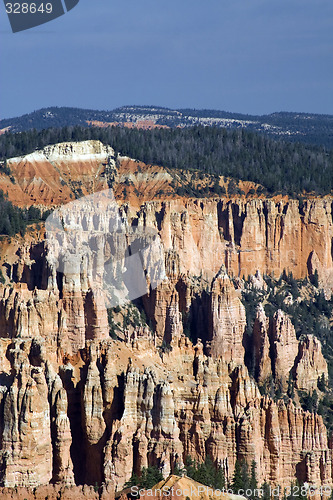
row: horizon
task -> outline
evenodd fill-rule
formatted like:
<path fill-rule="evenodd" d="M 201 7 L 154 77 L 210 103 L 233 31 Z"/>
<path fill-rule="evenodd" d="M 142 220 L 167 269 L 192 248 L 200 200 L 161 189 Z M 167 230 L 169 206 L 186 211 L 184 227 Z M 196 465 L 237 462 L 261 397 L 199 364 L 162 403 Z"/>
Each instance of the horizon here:
<path fill-rule="evenodd" d="M 261 116 L 279 111 L 329 115 L 333 114 L 333 68 L 330 63 L 333 51 L 333 5 L 331 0 L 317 0 L 315 6 L 312 0 L 235 0 L 231 3 L 222 0 L 211 0 L 207 5 L 199 0 L 170 1 L 166 4 L 157 3 L 153 0 L 142 0 L 139 4 L 130 0 L 109 2 L 102 0 L 97 5 L 89 0 L 81 0 L 74 9 L 49 23 L 18 33 L 12 33 L 4 5 L 0 4 L 4 14 L 0 16 L 1 64 L 0 80 L 1 90 L 1 115 L 4 119 L 23 115 L 39 109 L 49 107 L 50 101 L 60 107 L 74 107 L 86 109 L 114 109 L 126 102 L 156 102 L 169 109 L 189 108 L 194 109 L 230 110 L 234 113 Z"/>
<path fill-rule="evenodd" d="M 285 110 L 273 111 L 269 113 L 259 114 L 253 114 L 235 111 L 230 111 L 225 109 L 209 108 L 181 107 L 175 108 L 171 108 L 164 106 L 145 104 L 147 105 L 139 104 L 127 104 L 108 109 L 104 108 L 96 109 L 77 106 L 62 106 L 54 105 L 46 106 L 18 115 L 14 116 L 2 117 L 0 114 L 0 121 L 22 118 L 41 111 L 55 108 L 58 109 L 76 109 L 95 112 L 114 112 L 118 110 L 132 107 L 137 108 L 154 108 L 175 111 L 182 111 L 186 110 L 197 111 L 204 111 L 224 113 L 232 115 L 240 115 L 261 118 L 259 117 L 271 116 L 277 114 L 296 114 L 303 115 L 326 116 L 333 116 L 333 113 L 319 113 L 304 111 L 287 111 Z"/>

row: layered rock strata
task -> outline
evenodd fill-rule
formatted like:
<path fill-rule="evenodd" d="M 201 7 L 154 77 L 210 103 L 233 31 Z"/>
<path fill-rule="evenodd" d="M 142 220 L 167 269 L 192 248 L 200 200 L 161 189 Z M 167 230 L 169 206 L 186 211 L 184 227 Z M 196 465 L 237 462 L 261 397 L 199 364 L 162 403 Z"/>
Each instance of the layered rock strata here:
<path fill-rule="evenodd" d="M 213 281 L 211 290 L 210 317 L 210 338 L 211 348 L 210 352 L 213 357 L 221 357 L 228 362 L 231 361 L 241 365 L 244 361 L 244 352 L 243 341 L 246 325 L 246 316 L 245 309 L 234 287 L 225 271 L 221 270 Z"/>
<path fill-rule="evenodd" d="M 2 288 L 1 309 L 2 362 L 1 477 L 4 486 L 32 486 L 60 481 L 92 484 L 106 482 L 119 490 L 135 471 L 149 465 L 157 465 L 166 476 L 178 465 L 182 468 L 186 455 L 202 461 L 207 454 L 223 468 L 227 479 L 231 481 L 236 459 L 257 460 L 259 480 L 288 485 L 294 478 L 318 484 L 332 479 L 331 451 L 321 417 L 304 412 L 292 403 L 276 402 L 267 397 L 261 397 L 255 381 L 250 377 L 244 364 L 246 315 L 238 293 L 223 267 L 211 283 L 180 273 L 181 262 L 176 251 L 166 252 L 166 267 L 171 274 L 144 298 L 146 313 L 154 322 L 155 341 L 137 334 L 133 342 L 113 342 L 108 339 L 106 312 L 102 287 L 90 288 L 88 278 L 96 267 L 90 265 L 105 245 L 104 228 L 107 218 L 92 221 L 101 235 L 78 267 L 76 262 L 58 272 L 53 252 L 41 251 L 38 268 L 44 274 L 39 287 L 31 286 L 38 282 L 30 258 L 25 265 L 30 265 L 30 273 L 20 273 L 22 282 Z M 261 307 L 255 321 L 254 336 L 258 378 L 262 380 L 271 375 L 287 383 L 290 372 L 294 376 L 297 387 L 313 389 L 316 379 L 327 372 L 318 341 L 312 338 L 298 342 L 290 319 L 279 310 L 269 323 Z M 183 334 L 186 315 L 195 319 L 202 340 L 195 347 Z M 157 347 L 163 340 L 171 345 L 171 352 L 158 353 Z M 20 255 L 32 256 L 31 250 Z M 100 283 L 98 275 L 93 284 Z"/>
<path fill-rule="evenodd" d="M 250 378 L 244 366 L 205 356 L 200 345 L 194 346 L 182 335 L 177 346 L 162 359 L 154 346 L 140 351 L 118 341 L 90 341 L 75 362 L 64 364 L 46 361 L 53 346 L 42 340 L 2 340 L 2 351 L 8 354 L 2 370 L 1 387 L 1 481 L 4 486 L 34 486 L 52 481 L 72 484 L 80 472 L 82 482 L 95 485 L 104 482 L 119 490 L 132 474 L 149 465 L 157 465 L 166 477 L 178 466 L 182 467 L 187 454 L 200 461 L 208 454 L 223 468 L 228 482 L 232 479 L 236 458 L 257 462 L 259 481 L 269 480 L 275 484 L 287 485 L 296 478 L 316 484 L 332 481 L 332 453 L 321 417 L 296 408 L 293 403 L 275 402 L 266 396 L 262 398 L 254 380 Z M 76 435 L 79 427 L 81 438 Z M 77 449 L 74 455 L 72 445 Z"/>
<path fill-rule="evenodd" d="M 229 275 L 242 277 L 255 274 L 258 269 L 261 273 L 279 276 L 284 270 L 291 271 L 297 279 L 317 270 L 326 288 L 332 286 L 332 277 L 333 267 L 331 249 L 331 241 L 333 234 L 331 199 L 307 199 L 300 208 L 298 200 L 278 201 L 266 199 L 242 200 L 202 200 L 182 199 L 162 202 L 156 201 L 144 204 L 138 214 L 131 213 L 132 217 L 138 217 L 138 224 L 146 223 L 158 228 L 165 250 L 171 250 L 179 255 L 180 273 L 189 272 L 194 275 L 206 274 L 212 278 L 224 264 Z"/>
<path fill-rule="evenodd" d="M 287 486 L 296 479 L 318 485 L 332 483 L 332 446 L 321 417 L 304 411 L 286 397 L 276 402 L 268 396 L 261 396 L 255 379 L 262 385 L 268 380 L 281 381 L 285 390 L 291 377 L 297 389 L 313 391 L 320 377 L 327 381 L 327 366 L 318 340 L 311 336 L 297 340 L 290 318 L 280 311 L 268 320 L 262 306 L 258 309 L 253 332 L 253 354 L 255 378 L 249 376 L 244 360 L 248 346 L 245 340 L 246 314 L 232 279 L 260 271 L 252 281 L 257 288 L 265 286 L 261 277 L 264 273 L 280 275 L 284 268 L 298 278 L 317 272 L 329 296 L 333 284 L 332 243 L 333 229 L 330 199 L 308 199 L 301 206 L 297 200 L 251 199 L 176 199 L 147 201 L 139 207 L 125 203 L 120 209 L 100 204 L 93 213 L 85 202 L 73 204 L 63 217 L 59 232 L 49 241 L 2 242 L 4 285 L 0 285 L 0 482 L 5 487 L 35 487 L 41 484 L 64 483 L 75 488 L 74 484 L 107 485 L 108 491 L 119 490 L 132 475 L 148 465 L 156 465 L 166 477 L 176 466 L 183 467 L 186 455 L 202 462 L 208 453 L 216 465 L 223 468 L 227 482 L 231 481 L 237 458 L 257 462 L 258 480 Z M 66 177 L 72 189 L 57 190 L 70 161 L 75 163 L 77 177 L 86 172 L 83 194 L 106 188 L 115 180 L 117 168 L 113 151 L 98 144 L 86 144 L 77 159 L 75 150 L 63 145 L 11 163 L 22 193 L 32 202 L 40 191 L 35 172 L 52 172 L 54 183 L 47 188 L 43 203 L 68 201 L 78 193 L 78 185 Z M 128 288 L 116 279 L 127 272 L 126 258 L 133 255 L 141 243 L 145 228 L 153 228 L 160 238 L 165 259 L 165 275 L 159 281 L 157 269 L 148 266 L 150 255 L 155 253 L 157 237 L 147 237 L 140 262 L 145 271 L 151 271 L 142 303 L 153 331 L 137 328 L 132 332 L 120 328 L 118 341 L 110 340 L 105 299 L 115 300 L 105 285 L 107 271 L 113 275 L 117 300 L 125 299 Z M 65 238 L 67 229 L 73 230 L 75 246 Z M 196 346 L 188 339 L 189 324 Z"/>

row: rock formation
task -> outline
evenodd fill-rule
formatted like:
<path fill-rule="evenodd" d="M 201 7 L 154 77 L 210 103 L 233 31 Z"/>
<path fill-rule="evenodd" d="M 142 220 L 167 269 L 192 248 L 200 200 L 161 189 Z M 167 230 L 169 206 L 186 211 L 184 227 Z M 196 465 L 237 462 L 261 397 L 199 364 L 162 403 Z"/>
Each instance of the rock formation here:
<path fill-rule="evenodd" d="M 259 304 L 253 328 L 253 349 L 255 376 L 261 386 L 273 379 L 281 385 L 283 390 L 286 391 L 290 377 L 295 381 L 295 388 L 309 392 L 318 388 L 318 380 L 324 377 L 324 381 L 328 381 L 328 372 L 327 363 L 322 353 L 320 341 L 314 335 L 306 335 L 299 342 L 296 338 L 295 330 L 290 319 L 286 314 L 279 309 L 269 321 L 261 304 Z"/>
<path fill-rule="evenodd" d="M 211 350 L 212 356 L 216 357 L 220 356 L 227 361 L 233 361 L 237 364 L 242 364 L 244 361 L 243 337 L 246 325 L 246 316 L 245 309 L 230 280 L 225 271 L 224 269 L 218 273 L 212 284 L 211 297 L 211 314 L 210 318 L 211 322 L 210 328 Z"/>
<path fill-rule="evenodd" d="M 272 376 L 271 350 L 269 332 L 269 320 L 266 316 L 263 306 L 260 303 L 257 310 L 253 328 L 253 345 L 254 361 L 255 375 L 258 381 L 261 385 Z"/>
<path fill-rule="evenodd" d="M 252 347 L 245 338 L 246 314 L 241 299 L 241 276 L 261 271 L 252 279 L 253 288 L 260 291 L 265 286 L 261 276 L 265 273 L 279 275 L 283 269 L 292 270 L 295 277 L 303 277 L 317 269 L 328 296 L 333 285 L 331 244 L 333 230 L 330 199 L 308 199 L 301 208 L 297 200 L 253 199 L 183 199 L 143 200 L 139 205 L 126 203 L 116 211 L 101 204 L 93 214 L 82 201 L 63 214 L 63 224 L 46 245 L 43 233 L 2 241 L 1 258 L 4 281 L 0 286 L 0 480 L 3 487 L 33 488 L 44 484 L 38 495 L 66 497 L 112 498 L 115 489 L 120 490 L 133 474 L 150 465 L 156 465 L 166 477 L 178 466 L 183 467 L 186 455 L 202 462 L 207 454 L 223 469 L 228 483 L 232 480 L 236 459 L 257 462 L 258 480 L 288 486 L 296 479 L 318 485 L 332 483 L 332 448 L 321 416 L 304 411 L 287 397 L 275 401 L 268 395 L 262 396 L 257 385 L 280 381 L 285 393 L 291 376 L 297 390 L 314 391 L 319 378 L 328 379 L 327 364 L 322 354 L 320 342 L 313 336 L 297 339 L 291 319 L 280 310 L 270 319 L 261 305 L 255 313 Z M 84 174 L 83 195 L 108 187 L 113 181 L 116 193 L 126 172 L 117 167 L 112 149 L 93 142 L 76 147 L 62 144 L 11 162 L 11 167 L 25 201 L 34 202 L 40 189 L 36 183 L 36 172 L 52 177 L 41 203 L 54 205 L 74 198 L 78 185 L 74 183 Z M 113 296 L 104 284 L 106 271 L 116 280 L 113 293 L 125 300 L 126 286 L 117 282 L 117 276 L 126 274 L 125 258 L 133 254 L 143 239 L 147 244 L 141 254 L 140 266 L 149 273 L 147 290 L 140 303 L 151 327 L 139 325 L 129 331 L 120 325 L 118 340 L 110 339 L 106 308 Z M 158 281 L 158 269 L 149 268 L 149 254 L 155 251 L 156 240 L 152 235 L 143 237 L 145 228 L 153 228 L 162 240 L 166 274 Z M 143 172 L 135 172 L 133 161 L 125 159 L 134 182 L 144 182 Z M 249 354 L 253 361 L 253 376 L 249 375 L 244 359 Z M 73 179 L 65 176 L 69 161 L 73 167 Z M 2 490 L 2 498 L 14 498 L 12 491 Z M 34 498 L 27 490 L 21 489 L 22 498 Z M 65 235 L 69 227 L 75 239 L 71 242 Z M 96 484 L 105 486 L 97 492 L 90 487 Z M 193 342 L 187 337 L 190 324 Z M 159 183 L 170 178 L 163 173 Z M 60 190 L 62 177 L 67 187 Z"/>
<path fill-rule="evenodd" d="M 297 388 L 303 390 L 310 392 L 313 390 L 318 388 L 318 380 L 323 377 L 326 382 L 328 379 L 328 370 L 327 363 L 322 353 L 320 341 L 313 335 L 309 335 L 300 341 L 298 354 L 295 361 L 295 365 L 293 369 Z"/>
<path fill-rule="evenodd" d="M 294 362 L 298 352 L 298 342 L 293 324 L 287 314 L 280 310 L 278 310 L 274 315 L 271 322 L 270 332 L 271 342 L 271 354 L 273 374 L 276 380 L 281 380 L 284 385 L 285 385 L 290 371 L 294 364 Z"/>
<path fill-rule="evenodd" d="M 69 451 L 71 440 L 67 415 L 67 407 L 66 394 L 62 389 L 62 383 L 57 386 L 56 381 L 48 386 L 42 361 L 40 366 L 36 365 L 36 359 L 29 361 L 29 355 L 34 358 L 36 343 L 26 340 L 17 339 L 11 345 L 8 341 L 8 357 L 11 364 L 11 369 L 7 376 L 6 392 L 2 392 L 2 440 L 1 459 L 2 483 L 6 486 L 36 486 L 47 483 L 52 479 L 54 470 L 55 475 L 73 484 Z M 51 424 L 51 410 L 55 439 L 54 443 L 55 453 L 52 452 Z"/>
<path fill-rule="evenodd" d="M 323 475 L 330 482 L 332 453 L 321 417 L 296 408 L 291 401 L 286 405 L 261 396 L 254 380 L 250 378 L 244 365 L 229 364 L 221 356 L 215 360 L 203 354 L 200 345 L 194 348 L 189 343 L 178 346 L 161 359 L 155 347 L 140 353 L 120 341 L 91 341 L 71 368 L 71 384 L 65 375 L 64 366 L 44 360 L 49 357 L 49 343 L 42 340 L 11 340 L 6 340 L 8 361 L 2 372 L 1 434 L 2 438 L 2 483 L 7 486 L 34 486 L 47 483 L 52 480 L 72 485 L 74 481 L 73 471 L 79 466 L 83 469 L 83 482 L 90 484 L 105 482 L 119 488 L 136 472 L 149 465 L 157 465 L 166 477 L 178 466 L 182 467 L 184 459 L 188 454 L 198 460 L 203 460 L 208 451 L 214 462 L 223 466 L 227 480 L 231 480 L 236 459 L 257 460 L 259 479 L 287 485 L 297 473 L 300 479 L 319 484 Z M 73 425 L 81 426 L 82 438 L 77 441 Z M 71 450 L 72 440 L 80 453 L 75 455 Z M 80 397 L 73 399 L 73 389 Z"/>
<path fill-rule="evenodd" d="M 180 273 L 190 271 L 192 275 L 209 274 L 211 279 L 224 263 L 229 275 L 240 276 L 254 274 L 258 268 L 262 274 L 273 274 L 278 277 L 283 270 L 292 271 L 296 278 L 304 277 L 308 273 L 313 273 L 317 269 L 321 282 L 329 293 L 333 285 L 333 267 L 331 251 L 331 241 L 333 234 L 331 201 L 330 197 L 306 199 L 301 207 L 298 200 L 261 199 L 186 199 L 167 196 L 167 200 L 156 199 L 158 190 L 149 186 L 148 179 L 162 174 L 163 180 L 153 183 L 160 189 L 171 183 L 171 175 L 162 169 L 153 168 L 122 158 L 117 169 L 113 150 L 96 141 L 87 141 L 80 144 L 68 143 L 53 146 L 27 156 L 8 161 L 15 181 L 10 190 L 6 184 L 4 190 L 14 202 L 25 205 L 34 203 L 54 206 L 71 201 L 79 194 L 77 188 L 79 183 L 82 195 L 108 188 L 112 183 L 116 194 L 122 198 L 122 184 L 128 177 L 136 190 L 143 193 L 139 198 L 131 197 L 132 203 L 127 215 L 131 221 L 136 220 L 139 225 L 145 224 L 158 228 L 165 250 L 176 252 L 179 256 Z M 68 167 L 71 163 L 70 176 Z"/>

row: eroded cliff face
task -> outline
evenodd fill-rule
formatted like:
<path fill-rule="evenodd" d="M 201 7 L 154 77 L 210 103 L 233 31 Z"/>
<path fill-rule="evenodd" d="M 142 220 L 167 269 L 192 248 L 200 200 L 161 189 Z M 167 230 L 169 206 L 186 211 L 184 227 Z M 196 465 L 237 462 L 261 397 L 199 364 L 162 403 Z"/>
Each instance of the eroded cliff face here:
<path fill-rule="evenodd" d="M 228 362 L 232 361 L 238 364 L 244 363 L 244 353 L 243 340 L 246 323 L 246 316 L 245 309 L 240 299 L 240 294 L 237 294 L 235 289 L 224 269 L 219 271 L 212 283 L 211 292 L 211 298 L 209 320 L 210 318 L 210 352 L 212 356 L 216 358 L 220 357 Z"/>
<path fill-rule="evenodd" d="M 315 390 L 318 384 L 318 379 L 323 377 L 326 381 L 328 378 L 328 370 L 327 363 L 322 353 L 321 344 L 319 340 L 314 335 L 308 335 L 298 343 L 298 354 L 295 360 L 293 370 L 296 381 L 296 387 L 299 389 L 308 391 Z"/>
<path fill-rule="evenodd" d="M 307 199 L 300 208 L 298 200 L 278 201 L 268 199 L 236 200 L 204 200 L 182 199 L 163 202 L 145 203 L 139 213 L 139 223 L 145 222 L 157 228 L 166 250 L 171 250 L 179 254 L 180 272 L 189 272 L 194 275 L 206 274 L 211 278 L 216 275 L 222 264 L 226 266 L 227 274 L 240 277 L 255 274 L 258 269 L 263 274 L 280 276 L 284 269 L 291 271 L 297 279 L 317 270 L 326 287 L 331 287 L 333 268 L 331 246 L 333 232 L 331 199 Z"/>
<path fill-rule="evenodd" d="M 2 381 L 1 404 L 1 481 L 3 485 L 11 487 L 18 486 L 35 486 L 48 483 L 53 479 L 57 481 L 63 481 L 70 485 L 74 485 L 74 479 L 70 454 L 70 447 L 72 443 L 70 425 L 67 414 L 67 394 L 58 375 L 51 362 L 47 361 L 44 341 L 40 338 L 31 339 L 1 340 L 2 367 L 1 376 Z"/>
<path fill-rule="evenodd" d="M 165 278 L 153 289 L 149 288 L 141 300 L 150 327 L 120 328 L 118 341 L 110 339 L 103 281 L 106 263 L 114 270 L 126 268 L 124 256 L 139 238 L 130 233 L 110 239 L 112 214 L 102 205 L 92 214 L 83 203 L 73 206 L 64 219 L 68 227 L 85 227 L 90 240 L 78 236 L 76 252 L 63 253 L 59 264 L 59 252 L 67 248 L 64 234 L 46 243 L 43 234 L 2 241 L 2 260 L 5 283 L 0 286 L 0 481 L 3 486 L 33 487 L 51 482 L 68 485 L 105 483 L 109 491 L 119 490 L 132 475 L 148 465 L 157 465 L 166 477 L 178 466 L 182 467 L 187 455 L 201 462 L 207 454 L 224 470 L 227 481 L 232 479 L 236 459 L 256 460 L 259 480 L 287 486 L 296 478 L 318 485 L 332 483 L 332 449 L 321 416 L 304 411 L 286 397 L 277 401 L 261 395 L 258 387 L 270 380 L 280 381 L 285 392 L 291 379 L 297 389 L 313 391 L 320 377 L 329 377 L 319 340 L 311 335 L 298 340 L 291 319 L 280 310 L 270 320 L 260 305 L 254 322 L 251 352 L 254 362 L 254 377 L 250 377 L 244 361 L 249 345 L 246 335 L 246 316 L 239 290 L 235 289 L 232 278 L 259 272 L 278 275 L 285 269 L 300 278 L 317 270 L 328 294 L 333 286 L 331 199 L 306 200 L 301 208 L 296 200 L 250 199 L 180 199 L 158 200 L 122 205 L 119 214 L 119 228 L 154 228 L 161 238 L 165 260 Z M 93 191 L 91 171 L 96 175 L 108 168 L 117 176 L 112 150 L 84 146 L 75 169 L 87 169 L 85 193 Z M 76 151 L 64 147 L 44 152 L 45 167 L 64 172 Z M 32 163 L 42 160 L 29 157 L 25 175 L 20 171 L 21 159 L 11 166 L 22 176 L 19 186 L 31 200 L 35 196 Z M 263 287 L 262 276 L 258 273 L 252 280 L 254 287 Z M 126 162 L 135 183 L 135 168 L 127 158 Z M 106 176 L 97 187 L 106 188 L 111 177 Z M 194 344 L 187 337 L 189 324 Z M 141 171 L 140 183 L 148 182 Z M 165 172 L 158 182 L 166 182 Z"/>
<path fill-rule="evenodd" d="M 182 467 L 184 458 L 188 455 L 202 461 L 207 453 L 224 469 L 227 479 L 231 480 L 236 458 L 257 462 L 259 479 L 287 485 L 294 479 L 296 470 L 299 479 L 317 484 L 324 480 L 329 483 L 332 477 L 332 453 L 321 417 L 296 408 L 293 403 L 275 402 L 266 396 L 262 398 L 254 380 L 250 378 L 244 365 L 204 356 L 201 343 L 194 346 L 182 334 L 171 352 L 160 355 L 152 343 L 149 348 L 139 337 L 134 347 L 119 341 L 90 341 L 75 362 L 62 364 L 56 361 L 45 361 L 53 347 L 43 340 L 2 340 L 1 346 L 7 363 L 2 368 L 1 434 L 2 442 L 1 480 L 4 486 L 34 486 L 47 483 L 52 480 L 72 485 L 75 477 L 85 483 L 92 484 L 106 482 L 119 490 L 133 473 L 148 465 L 157 465 L 166 477 L 178 466 Z M 75 455 L 71 449 L 74 444 L 76 448 Z"/>
<path fill-rule="evenodd" d="M 215 463 L 223 468 L 228 482 L 232 479 L 236 458 L 257 462 L 259 480 L 288 485 L 295 478 L 317 484 L 332 481 L 332 453 L 321 417 L 303 411 L 292 403 L 261 396 L 255 380 L 249 376 L 244 360 L 246 345 L 244 341 L 246 321 L 244 307 L 232 282 L 223 267 L 207 290 L 193 277 L 176 274 L 178 259 L 171 265 L 172 255 L 167 254 L 167 269 L 175 271 L 145 298 L 147 314 L 156 319 L 153 332 L 141 326 L 132 333 L 124 331 L 124 339 L 116 341 L 105 335 L 90 336 L 92 324 L 104 324 L 97 314 L 96 299 L 86 303 L 88 292 L 79 287 L 69 292 L 65 303 L 67 281 L 47 279 L 46 283 L 60 284 L 55 290 L 30 290 L 28 284 L 17 284 L 8 295 L 8 288 L 3 287 L 1 357 L 1 481 L 4 486 L 32 487 L 52 481 L 70 485 L 104 483 L 119 490 L 132 475 L 148 465 L 157 465 L 166 477 L 177 467 L 182 467 L 187 454 L 201 462 L 208 453 Z M 323 373 L 327 380 L 327 365 L 322 355 L 319 341 L 312 336 L 298 341 L 291 320 L 279 310 L 269 322 L 260 306 L 254 326 L 254 344 L 257 355 L 258 382 L 273 376 L 286 382 L 293 375 L 297 388 L 312 390 Z M 202 319 L 197 321 L 202 340 L 195 345 L 184 335 L 181 310 Z M 71 324 L 83 329 L 79 337 L 69 329 Z M 170 345 L 170 350 L 161 351 L 162 340 Z M 49 278 L 53 275 L 49 264 Z M 65 309 L 67 302 L 72 309 Z"/>
<path fill-rule="evenodd" d="M 70 201 L 77 197 L 112 187 L 118 199 L 125 204 L 126 216 L 130 222 L 143 226 L 155 227 L 159 232 L 166 251 L 176 252 L 179 257 L 180 272 L 198 276 L 202 273 L 213 279 L 223 263 L 229 275 L 238 276 L 254 275 L 257 270 L 264 274 L 279 276 L 284 269 L 292 271 L 297 279 L 317 270 L 322 284 L 329 292 L 333 285 L 333 270 L 331 240 L 333 235 L 332 212 L 332 201 L 331 197 L 306 199 L 301 203 L 297 200 L 282 198 L 263 199 L 239 197 L 231 199 L 204 199 L 182 198 L 176 195 L 171 182 L 178 174 L 159 167 L 154 167 L 123 157 L 116 159 L 113 149 L 97 141 L 86 141 L 81 143 L 64 143 L 48 147 L 24 157 L 9 160 L 8 165 L 16 183 L 12 183 L 4 174 L 0 178 L 1 189 L 8 194 L 10 200 L 22 206 L 34 204 L 54 207 Z"/>
<path fill-rule="evenodd" d="M 5 176 L 0 180 L 3 189 L 14 203 L 20 206 L 31 205 L 55 206 L 63 203 L 67 203 L 78 196 L 83 196 L 99 190 L 108 188 L 108 181 L 113 178 L 113 172 L 115 168 L 115 158 L 114 151 L 110 146 L 105 146 L 99 141 L 85 141 L 78 143 L 62 143 L 48 146 L 41 150 L 22 157 L 8 159 L 8 166 L 15 181 L 13 184 Z"/>
<path fill-rule="evenodd" d="M 322 353 L 320 341 L 314 335 L 308 335 L 298 341 L 296 337 L 294 326 L 287 314 L 279 309 L 270 320 L 266 316 L 263 306 L 259 304 L 253 328 L 253 349 L 255 368 L 255 375 L 260 385 L 265 385 L 271 378 L 279 382 L 283 391 L 287 391 L 289 380 L 294 380 L 296 388 L 310 393 L 318 388 L 318 379 L 323 378 L 328 381 L 328 365 Z"/>

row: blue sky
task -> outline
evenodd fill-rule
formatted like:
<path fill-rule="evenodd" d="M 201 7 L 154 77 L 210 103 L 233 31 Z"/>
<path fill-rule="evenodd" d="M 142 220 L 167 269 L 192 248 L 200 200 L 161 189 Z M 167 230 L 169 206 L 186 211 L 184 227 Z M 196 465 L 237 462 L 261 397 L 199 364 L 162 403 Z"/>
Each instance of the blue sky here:
<path fill-rule="evenodd" d="M 79 4 L 69 13 L 45 25 L 15 34 L 11 32 L 4 5 L 0 5 L 0 118 L 16 116 L 44 107 L 55 105 L 100 109 L 111 109 L 125 104 L 158 105 L 174 108 L 188 107 L 200 109 L 207 108 L 254 114 L 262 114 L 277 111 L 295 111 L 333 114 L 333 0 L 170 0 L 166 3 L 159 0 L 80 0 Z"/>

